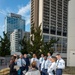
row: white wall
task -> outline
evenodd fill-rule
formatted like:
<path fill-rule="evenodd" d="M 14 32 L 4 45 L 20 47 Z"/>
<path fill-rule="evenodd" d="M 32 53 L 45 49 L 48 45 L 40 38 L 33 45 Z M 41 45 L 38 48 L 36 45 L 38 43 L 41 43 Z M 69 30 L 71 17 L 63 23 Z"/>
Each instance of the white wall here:
<path fill-rule="evenodd" d="M 67 65 L 70 66 L 75 66 L 74 62 L 75 64 L 75 61 L 72 60 L 75 60 L 75 55 L 72 53 L 75 53 L 75 0 L 70 0 L 69 2 L 69 6 L 68 19 L 68 40 L 67 53 Z M 73 63 L 73 64 L 72 65 L 72 63 Z"/>

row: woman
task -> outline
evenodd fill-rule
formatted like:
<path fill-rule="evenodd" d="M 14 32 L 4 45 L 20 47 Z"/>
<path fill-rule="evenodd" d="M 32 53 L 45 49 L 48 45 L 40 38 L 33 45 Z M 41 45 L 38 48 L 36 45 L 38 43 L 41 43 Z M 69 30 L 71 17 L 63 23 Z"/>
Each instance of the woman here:
<path fill-rule="evenodd" d="M 17 72 L 15 68 L 14 70 L 15 63 L 15 59 L 13 57 L 10 61 L 10 66 L 9 64 L 10 71 L 10 75 L 17 75 Z"/>
<path fill-rule="evenodd" d="M 31 65 L 31 69 L 24 75 L 41 75 L 39 70 L 36 69 L 36 62 L 34 60 Z"/>
<path fill-rule="evenodd" d="M 50 59 L 50 60 L 52 63 L 48 68 L 48 74 L 51 75 L 55 75 L 56 67 L 56 59 L 57 61 L 56 57 L 53 57 L 53 55 Z"/>

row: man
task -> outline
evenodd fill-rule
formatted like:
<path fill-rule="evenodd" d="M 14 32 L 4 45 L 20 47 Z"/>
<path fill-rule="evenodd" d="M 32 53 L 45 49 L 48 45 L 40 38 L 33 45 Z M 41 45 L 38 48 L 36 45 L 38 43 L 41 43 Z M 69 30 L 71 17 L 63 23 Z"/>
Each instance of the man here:
<path fill-rule="evenodd" d="M 29 65 L 30 67 L 30 62 L 28 56 L 27 58 L 27 54 L 24 54 L 24 59 L 26 63 L 25 69 L 27 73 L 28 70 Z"/>
<path fill-rule="evenodd" d="M 51 58 L 51 53 L 49 52 L 47 53 L 48 57 L 46 58 Z"/>
<path fill-rule="evenodd" d="M 57 64 L 56 75 L 62 75 L 62 70 L 65 69 L 65 61 L 62 59 L 60 54 L 57 54 L 56 56 L 57 60 Z"/>
<path fill-rule="evenodd" d="M 31 60 L 31 64 L 33 61 L 37 61 L 36 62 L 37 67 L 35 68 L 39 69 L 39 60 L 37 58 L 36 54 L 33 54 L 33 58 Z"/>
<path fill-rule="evenodd" d="M 41 70 L 41 65 L 44 59 L 44 54 L 41 54 L 41 56 L 39 60 L 40 65 L 39 66 Z"/>
<path fill-rule="evenodd" d="M 47 75 L 47 71 L 48 67 L 47 58 L 48 57 L 44 56 L 44 59 L 41 65 L 41 67 L 42 75 Z"/>
<path fill-rule="evenodd" d="M 49 67 L 52 63 L 50 60 L 52 56 L 51 55 L 48 51 L 48 53 L 47 56 L 48 54 L 47 61 L 47 67 Z"/>
<path fill-rule="evenodd" d="M 53 56 L 49 59 L 52 63 L 48 68 L 48 72 L 47 70 L 48 74 L 49 75 L 55 75 L 56 67 L 56 62 L 57 58 Z"/>
<path fill-rule="evenodd" d="M 17 61 L 17 66 L 21 67 L 20 68 L 20 74 L 18 75 L 22 75 L 24 73 L 22 73 L 24 70 L 24 68 L 26 64 L 25 60 L 23 59 L 23 55 L 20 55 L 20 57 Z"/>

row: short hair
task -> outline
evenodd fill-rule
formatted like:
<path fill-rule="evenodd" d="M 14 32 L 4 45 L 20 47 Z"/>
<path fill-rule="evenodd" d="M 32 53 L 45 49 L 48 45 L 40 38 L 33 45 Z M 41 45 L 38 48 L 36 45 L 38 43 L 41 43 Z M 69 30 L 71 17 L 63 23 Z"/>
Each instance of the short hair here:
<path fill-rule="evenodd" d="M 56 54 L 56 56 L 60 56 L 60 54 Z"/>
<path fill-rule="evenodd" d="M 54 56 L 50 57 L 55 60 L 56 63 L 57 59 L 55 56 Z"/>
<path fill-rule="evenodd" d="M 36 68 L 36 61 L 33 61 L 31 64 L 32 68 Z"/>

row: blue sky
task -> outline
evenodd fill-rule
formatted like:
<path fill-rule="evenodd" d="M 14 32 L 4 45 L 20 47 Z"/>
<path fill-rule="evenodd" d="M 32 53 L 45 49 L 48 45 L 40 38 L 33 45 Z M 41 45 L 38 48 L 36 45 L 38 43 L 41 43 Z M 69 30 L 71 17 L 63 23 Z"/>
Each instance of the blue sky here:
<path fill-rule="evenodd" d="M 16 13 L 21 15 L 25 17 L 26 21 L 26 31 L 30 31 L 30 0 L 0 0 L 0 34 L 2 37 L 2 33 L 4 30 L 4 19 L 7 14 L 13 12 L 11 13 Z"/>

